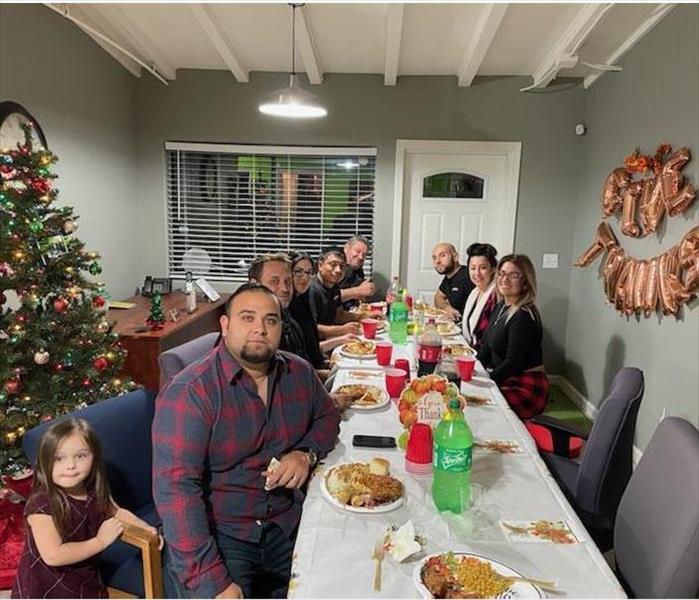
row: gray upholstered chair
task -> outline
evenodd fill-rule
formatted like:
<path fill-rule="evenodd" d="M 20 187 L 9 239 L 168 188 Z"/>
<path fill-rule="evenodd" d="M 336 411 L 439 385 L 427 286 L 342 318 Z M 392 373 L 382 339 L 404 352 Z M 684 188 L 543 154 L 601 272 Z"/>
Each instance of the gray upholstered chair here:
<path fill-rule="evenodd" d="M 201 358 L 213 348 L 220 336 L 219 332 L 212 332 L 170 349 L 160 354 L 158 358 L 160 369 L 161 386 L 187 366 L 195 362 Z"/>
<path fill-rule="evenodd" d="M 556 454 L 541 452 L 542 457 L 595 542 L 603 552 L 612 546 L 612 534 L 617 507 L 632 473 L 632 455 L 636 419 L 644 391 L 644 380 L 642 371 L 632 367 L 624 367 L 614 377 L 608 396 L 603 400 L 589 435 L 573 430 L 567 425 L 561 425 L 554 419 L 538 416 L 531 421 L 553 428 L 562 427 L 572 433 L 588 439 L 580 463 Z"/>
<path fill-rule="evenodd" d="M 691 423 L 676 417 L 668 417 L 659 424 L 627 486 L 619 505 L 614 530 L 614 547 L 618 573 L 631 597 L 652 598 L 696 598 L 699 591 L 699 432 Z"/>

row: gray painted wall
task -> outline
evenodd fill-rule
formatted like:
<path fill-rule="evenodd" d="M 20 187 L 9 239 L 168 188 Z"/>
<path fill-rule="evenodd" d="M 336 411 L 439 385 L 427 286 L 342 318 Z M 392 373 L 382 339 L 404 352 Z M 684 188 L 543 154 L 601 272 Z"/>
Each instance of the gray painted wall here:
<path fill-rule="evenodd" d="M 581 140 L 573 135 L 573 126 L 583 118 L 583 92 L 578 84 L 564 83 L 541 93 L 522 93 L 517 90 L 529 82 L 524 78 L 479 78 L 471 89 L 458 88 L 454 77 L 402 77 L 395 88 L 383 86 L 383 76 L 327 75 L 323 85 L 314 89 L 328 106 L 329 116 L 321 120 L 301 123 L 276 119 L 257 112 L 258 99 L 287 82 L 285 75 L 254 73 L 249 84 L 237 84 L 229 73 L 215 71 L 189 70 L 178 71 L 177 81 L 168 87 L 150 78 L 141 80 L 138 89 L 138 124 L 139 196 L 143 213 L 142 231 L 145 247 L 142 265 L 145 271 L 166 274 L 166 239 L 164 193 L 164 144 L 165 140 L 246 143 L 377 146 L 376 269 L 386 279 L 390 278 L 395 146 L 397 139 L 421 139 L 523 142 L 516 241 L 516 250 L 529 254 L 539 266 L 544 252 L 559 252 L 561 265 L 571 264 L 572 230 Z M 546 363 L 554 373 L 562 369 L 570 269 L 562 265 L 558 270 L 540 271 L 540 304 L 546 328 Z"/>
<path fill-rule="evenodd" d="M 258 115 L 257 99 L 287 82 L 282 74 L 253 74 L 250 84 L 237 84 L 227 72 L 179 71 L 177 81 L 167 87 L 147 76 L 137 81 L 82 32 L 45 7 L 34 5 L 1 5 L 0 10 L 0 98 L 23 102 L 43 124 L 51 147 L 59 156 L 61 200 L 76 207 L 81 219 L 80 237 L 104 255 L 104 279 L 114 297 L 128 296 L 146 273 L 165 274 L 164 141 L 174 140 L 285 144 L 372 145 L 378 148 L 377 175 L 376 268 L 383 277 L 390 276 L 392 215 L 395 139 L 440 139 L 523 142 L 515 248 L 533 257 L 540 279 L 540 303 L 546 327 L 546 361 L 550 372 L 562 372 L 594 402 L 598 403 L 614 372 L 622 364 L 636 365 L 646 370 L 647 390 L 638 425 L 638 444 L 643 449 L 663 410 L 699 422 L 699 311 L 696 300 L 681 322 L 671 318 L 625 319 L 604 304 L 596 264 L 582 271 L 569 266 L 590 241 L 600 217 L 599 192 L 605 175 L 637 145 L 651 152 L 661 140 L 699 150 L 698 6 L 680 5 L 622 60 L 623 73 L 605 75 L 588 91 L 566 82 L 537 93 L 522 94 L 517 89 L 530 81 L 520 78 L 478 78 L 472 88 L 459 90 L 453 77 L 402 77 L 395 88 L 385 87 L 381 76 L 328 75 L 318 91 L 331 111 L 326 120 L 310 123 L 285 122 Z M 666 224 L 661 239 L 623 240 L 625 247 L 636 256 L 653 256 L 675 243 L 698 219 L 697 207 Z M 559 270 L 540 270 L 542 253 L 559 252 Z M 586 138 L 575 138 L 571 127 L 582 120 L 590 127 Z M 699 184 L 699 161 L 695 157 L 685 172 Z M 22 51 L 26 31 L 32 31 L 32 51 Z"/>
<path fill-rule="evenodd" d="M 677 148 L 688 145 L 695 154 L 683 172 L 699 188 L 699 5 L 679 5 L 621 61 L 623 72 L 604 76 L 585 93 L 585 119 L 589 129 L 583 145 L 582 171 L 575 217 L 575 256 L 591 243 L 594 231 L 601 218 L 600 191 L 608 173 L 639 145 L 645 153 L 653 154 L 658 144 L 665 141 Z M 671 317 L 625 318 L 604 303 L 598 261 L 586 268 L 572 270 L 565 351 L 566 360 L 565 373 L 569 380 L 594 403 L 598 404 L 617 369 L 622 366 L 637 366 L 645 372 L 646 390 L 637 425 L 637 446 L 644 448 L 664 411 L 699 424 L 699 307 L 696 300 L 684 310 L 681 321 Z M 667 219 L 659 234 L 642 239 L 632 239 L 621 234 L 617 217 L 610 218 L 610 223 L 624 248 L 636 258 L 648 258 L 658 255 L 679 241 L 683 235 L 699 222 L 698 202 L 682 216 Z"/>
<path fill-rule="evenodd" d="M 101 276 L 113 298 L 120 298 L 133 294 L 134 287 L 142 280 L 142 273 L 133 269 L 140 259 L 139 212 L 136 190 L 135 129 L 135 93 L 137 80 L 73 24 L 41 5 L 2 5 L 0 9 L 0 99 L 17 101 L 26 107 L 40 123 L 47 137 L 49 148 L 58 155 L 56 187 L 60 190 L 58 204 L 73 206 L 80 219 L 77 236 L 85 242 L 88 249 L 99 251 L 102 255 L 103 272 Z"/>

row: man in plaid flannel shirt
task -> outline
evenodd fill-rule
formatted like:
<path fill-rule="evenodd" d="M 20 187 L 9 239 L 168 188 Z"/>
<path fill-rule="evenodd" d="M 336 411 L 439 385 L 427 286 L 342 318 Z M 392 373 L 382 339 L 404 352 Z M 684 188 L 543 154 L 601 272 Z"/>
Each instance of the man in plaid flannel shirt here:
<path fill-rule="evenodd" d="M 279 300 L 260 284 L 246 284 L 233 294 L 221 319 L 223 343 L 171 380 L 157 397 L 153 429 L 153 472 L 154 500 L 162 520 L 167 549 L 166 561 L 179 597 L 285 597 L 291 568 L 291 557 L 304 498 L 301 490 L 314 464 L 334 447 L 339 429 L 339 413 L 308 362 L 278 349 L 282 327 Z M 273 457 L 280 461 L 273 472 L 266 470 Z"/>

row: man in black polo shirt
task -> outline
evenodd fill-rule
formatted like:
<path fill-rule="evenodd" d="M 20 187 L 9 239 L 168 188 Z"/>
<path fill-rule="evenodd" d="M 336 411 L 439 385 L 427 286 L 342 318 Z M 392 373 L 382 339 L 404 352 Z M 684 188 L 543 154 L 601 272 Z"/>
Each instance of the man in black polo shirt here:
<path fill-rule="evenodd" d="M 471 281 L 467 266 L 460 265 L 457 251 L 453 244 L 443 242 L 436 245 L 432 254 L 433 265 L 436 271 L 444 277 L 435 295 L 435 306 L 442 309 L 455 321 L 460 321 L 467 298 L 476 285 Z"/>
<path fill-rule="evenodd" d="M 358 306 L 359 302 L 367 299 L 373 295 L 375 291 L 374 283 L 370 279 L 366 279 L 363 267 L 364 262 L 369 250 L 369 242 L 364 236 L 358 235 L 350 237 L 344 246 L 344 253 L 346 258 L 346 262 L 344 278 L 340 284 L 341 292 L 341 297 L 345 310 L 349 310 L 354 307 Z"/>
<path fill-rule="evenodd" d="M 339 284 L 343 277 L 346 263 L 345 255 L 342 248 L 336 247 L 325 250 L 318 259 L 318 272 L 311 284 L 309 291 L 309 298 L 311 311 L 317 323 L 319 338 L 324 339 L 344 335 L 349 333 L 358 334 L 360 329 L 357 315 L 348 312 L 342 306 L 341 293 Z"/>

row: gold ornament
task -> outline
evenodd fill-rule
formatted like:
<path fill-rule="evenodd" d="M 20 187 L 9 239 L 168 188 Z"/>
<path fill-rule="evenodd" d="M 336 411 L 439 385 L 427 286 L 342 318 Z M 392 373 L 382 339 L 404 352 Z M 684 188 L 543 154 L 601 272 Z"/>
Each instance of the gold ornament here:
<path fill-rule="evenodd" d="M 103 334 L 108 332 L 110 327 L 109 322 L 103 319 L 98 323 L 97 328 L 98 332 Z"/>
<path fill-rule="evenodd" d="M 63 225 L 63 229 L 65 233 L 70 233 L 74 232 L 77 228 L 78 227 L 76 222 L 72 220 L 66 220 Z"/>
<path fill-rule="evenodd" d="M 50 358 L 49 352 L 43 349 L 41 349 L 34 354 L 34 362 L 39 365 L 44 365 L 48 363 Z"/>
<path fill-rule="evenodd" d="M 113 363 L 117 358 L 117 354 L 113 351 L 108 351 L 105 355 L 105 357 L 108 361 Z"/>

